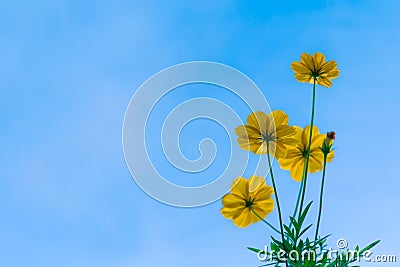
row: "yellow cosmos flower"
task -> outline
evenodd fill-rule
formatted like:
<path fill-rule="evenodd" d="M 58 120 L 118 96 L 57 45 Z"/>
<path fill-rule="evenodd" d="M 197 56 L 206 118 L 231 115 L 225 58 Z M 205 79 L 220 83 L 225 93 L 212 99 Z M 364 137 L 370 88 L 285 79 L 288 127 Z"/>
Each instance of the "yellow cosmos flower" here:
<path fill-rule="evenodd" d="M 325 62 L 325 55 L 317 51 L 313 56 L 308 53 L 303 53 L 300 57 L 301 62 L 294 62 L 291 64 L 291 68 L 295 73 L 295 78 L 300 82 L 308 82 L 313 84 L 315 79 L 316 83 L 321 85 L 325 87 L 329 87 L 333 84 L 331 80 L 338 77 L 340 72 L 337 68 L 337 63 L 333 60 Z"/>
<path fill-rule="evenodd" d="M 296 144 L 296 141 L 293 137 L 295 130 L 293 127 L 288 125 L 288 115 L 283 111 L 276 110 L 268 114 L 261 111 L 254 112 L 249 115 L 247 119 L 247 125 L 243 125 L 236 128 L 235 131 L 238 136 L 237 140 L 240 147 L 245 150 L 251 151 L 256 154 L 267 154 L 268 151 L 277 158 L 283 158 L 286 156 L 287 146 Z"/>
<path fill-rule="evenodd" d="M 221 214 L 226 218 L 232 220 L 235 225 L 241 228 L 245 228 L 251 224 L 262 220 L 255 214 L 258 214 L 261 218 L 265 218 L 270 213 L 271 213 L 274 207 L 274 200 L 270 197 L 274 192 L 272 187 L 266 185 L 264 178 L 257 176 L 252 176 L 247 181 L 244 177 L 239 177 L 234 180 L 231 186 L 231 193 L 225 195 L 222 199 L 223 208 L 221 210 Z"/>
<path fill-rule="evenodd" d="M 293 147 L 288 150 L 286 158 L 278 159 L 281 168 L 285 170 L 290 170 L 290 174 L 293 180 L 300 182 L 302 181 L 303 174 L 307 153 L 309 141 L 309 136 L 311 127 L 307 126 L 304 130 L 298 126 L 294 126 L 296 129 L 295 139 L 297 140 L 297 145 Z M 318 127 L 314 126 L 313 129 L 313 134 L 311 143 L 309 163 L 308 172 L 313 173 L 317 172 L 323 169 L 324 154 L 321 150 L 321 147 L 326 137 L 326 134 L 320 134 Z M 327 162 L 330 162 L 333 158 L 335 154 L 332 150 L 327 157 Z"/>

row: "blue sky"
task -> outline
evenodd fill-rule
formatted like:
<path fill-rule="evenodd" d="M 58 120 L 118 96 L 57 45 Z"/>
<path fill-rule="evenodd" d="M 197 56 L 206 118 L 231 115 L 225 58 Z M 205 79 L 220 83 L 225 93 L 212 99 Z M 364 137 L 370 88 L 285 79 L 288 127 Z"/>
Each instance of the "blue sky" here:
<path fill-rule="evenodd" d="M 133 181 L 125 165 L 121 142 L 121 130 L 125 110 L 136 89 L 150 76 L 168 66 L 192 60 L 207 60 L 220 62 L 235 67 L 253 79 L 263 91 L 272 109 L 284 109 L 289 115 L 292 124 L 305 126 L 309 121 L 311 86 L 296 83 L 289 65 L 303 52 L 321 51 L 338 62 L 341 74 L 332 88 L 318 90 L 316 123 L 322 131 L 335 130 L 337 134 L 337 148 L 335 160 L 329 165 L 322 233 L 333 233 L 330 241 L 333 247 L 340 236 L 346 238 L 351 246 L 381 239 L 375 254 L 399 254 L 398 238 L 400 233 L 397 227 L 400 180 L 398 176 L 399 84 L 397 66 L 400 56 L 399 2 L 395 1 L 145 1 L 15 1 L 2 3 L 0 22 L 0 118 L 0 211 L 0 266 L 7 266 L 191 266 L 257 266 L 258 261 L 244 246 L 264 246 L 271 234 L 261 223 L 245 229 L 238 229 L 219 215 L 220 201 L 197 209 L 174 208 L 160 203 L 147 196 Z M 298 185 L 291 181 L 287 172 L 277 171 L 285 218 L 290 214 Z M 316 196 L 320 175 L 311 175 L 308 196 Z M 275 212 L 268 217 L 272 223 L 277 223 Z M 190 155 L 192 147 L 187 143 L 183 148 Z M 182 100 L 182 96 L 176 95 L 176 104 Z"/>

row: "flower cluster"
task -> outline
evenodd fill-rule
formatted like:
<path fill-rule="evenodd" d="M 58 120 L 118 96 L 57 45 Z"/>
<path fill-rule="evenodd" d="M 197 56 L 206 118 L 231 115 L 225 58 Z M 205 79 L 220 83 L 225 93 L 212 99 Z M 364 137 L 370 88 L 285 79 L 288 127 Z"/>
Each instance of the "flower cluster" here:
<path fill-rule="evenodd" d="M 223 206 L 220 212 L 224 217 L 233 221 L 234 225 L 242 228 L 261 221 L 265 223 L 280 236 L 280 240 L 272 237 L 271 249 L 278 253 L 284 252 L 288 254 L 294 250 L 301 252 L 306 250 L 318 251 L 321 259 L 301 260 L 294 260 L 272 257 L 267 265 L 284 266 L 338 266 L 339 262 L 329 260 L 323 256 L 325 246 L 326 237 L 320 238 L 319 229 L 321 219 L 323 195 L 327 163 L 332 161 L 335 155 L 333 145 L 336 135 L 333 131 L 323 134 L 314 123 L 316 85 L 327 87 L 332 86 L 332 80 L 338 77 L 340 72 L 337 68 L 337 63 L 333 60 L 326 62 L 325 55 L 318 52 L 313 55 L 306 53 L 301 54 L 300 61 L 290 64 L 296 79 L 300 82 L 305 82 L 313 84 L 311 123 L 305 127 L 289 125 L 289 117 L 284 111 L 276 110 L 268 114 L 261 111 L 256 111 L 250 114 L 245 125 L 238 126 L 235 130 L 238 137 L 237 141 L 240 148 L 258 155 L 267 155 L 269 171 L 272 187 L 266 184 L 267 177 L 253 176 L 248 179 L 241 177 L 236 178 L 232 183 L 230 193 L 225 195 L 222 199 Z M 276 182 L 272 168 L 271 157 L 276 158 L 281 169 L 289 171 L 292 179 L 300 184 L 297 200 L 293 214 L 288 225 L 284 224 L 278 194 Z M 312 202 L 305 205 L 305 197 L 308 174 L 322 171 L 321 187 L 319 201 L 319 209 L 313 242 L 308 236 L 304 241 L 302 237 L 312 226 L 302 227 Z M 273 211 L 275 203 L 279 220 L 279 230 L 264 219 Z M 264 251 L 253 248 L 249 248 L 252 252 L 265 253 Z M 340 266 L 348 266 L 352 261 L 340 262 Z M 370 248 L 380 241 L 376 241 L 366 248 Z"/>

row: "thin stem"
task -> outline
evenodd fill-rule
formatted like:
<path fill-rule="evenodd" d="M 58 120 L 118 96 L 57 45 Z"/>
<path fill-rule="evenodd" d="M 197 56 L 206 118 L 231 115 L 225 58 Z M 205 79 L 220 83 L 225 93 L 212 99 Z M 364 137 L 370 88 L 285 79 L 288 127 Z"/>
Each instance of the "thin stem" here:
<path fill-rule="evenodd" d="M 316 78 L 314 77 L 313 89 L 312 100 L 312 109 L 311 118 L 310 129 L 309 142 L 307 150 L 306 161 L 304 172 L 303 185 L 304 183 L 303 188 L 301 200 L 300 205 L 299 216 L 301 215 L 303 207 L 305 194 L 307 181 L 307 176 L 308 172 L 309 162 L 311 147 L 312 135 L 313 131 L 314 119 L 315 108 L 316 88 Z"/>
<path fill-rule="evenodd" d="M 282 240 L 283 247 L 286 253 L 286 251 L 285 241 L 283 227 L 281 210 L 280 205 L 279 199 L 274 177 L 272 167 L 270 156 L 269 146 L 269 142 L 268 141 L 266 145 L 267 147 L 267 154 L 269 169 L 273 186 L 275 196 L 277 204 L 279 220 L 280 227 L 280 231 Z M 286 260 L 285 263 L 287 267 L 288 265 L 287 261 Z"/>
<path fill-rule="evenodd" d="M 315 240 L 317 240 L 318 236 L 319 229 L 321 217 L 322 211 L 322 207 L 323 197 L 325 178 L 326 167 L 327 157 L 327 153 L 324 153 L 324 157 L 323 172 L 322 177 L 320 194 L 319 205 L 319 210 L 317 223 L 315 236 Z"/>
<path fill-rule="evenodd" d="M 303 179 L 302 179 L 299 190 L 296 203 L 295 209 L 292 216 L 294 219 L 296 215 L 299 207 L 302 191 L 303 185 Z M 302 177 L 304 177 L 305 163 L 304 164 L 303 169 L 303 173 Z M 290 228 L 292 225 L 292 221 L 290 221 L 289 226 Z"/>
<path fill-rule="evenodd" d="M 273 230 L 277 233 L 279 234 L 280 233 L 278 229 L 277 229 L 271 224 L 264 219 L 251 207 L 252 208 L 250 208 L 253 213 L 262 221 L 266 224 Z"/>

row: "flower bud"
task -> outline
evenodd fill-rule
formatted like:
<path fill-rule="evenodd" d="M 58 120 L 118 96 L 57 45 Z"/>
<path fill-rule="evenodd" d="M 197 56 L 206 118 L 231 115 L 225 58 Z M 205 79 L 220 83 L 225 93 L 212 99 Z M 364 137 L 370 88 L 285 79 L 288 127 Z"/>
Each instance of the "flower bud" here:
<path fill-rule="evenodd" d="M 322 144 L 321 151 L 325 154 L 323 155 L 328 155 L 332 150 L 333 141 L 334 141 L 336 137 L 336 133 L 333 131 L 329 131 L 331 132 L 327 132 L 326 137 L 323 142 Z"/>
<path fill-rule="evenodd" d="M 327 132 L 327 138 L 331 140 L 335 140 L 336 136 L 336 133 L 333 131 L 329 131 L 331 132 Z"/>

